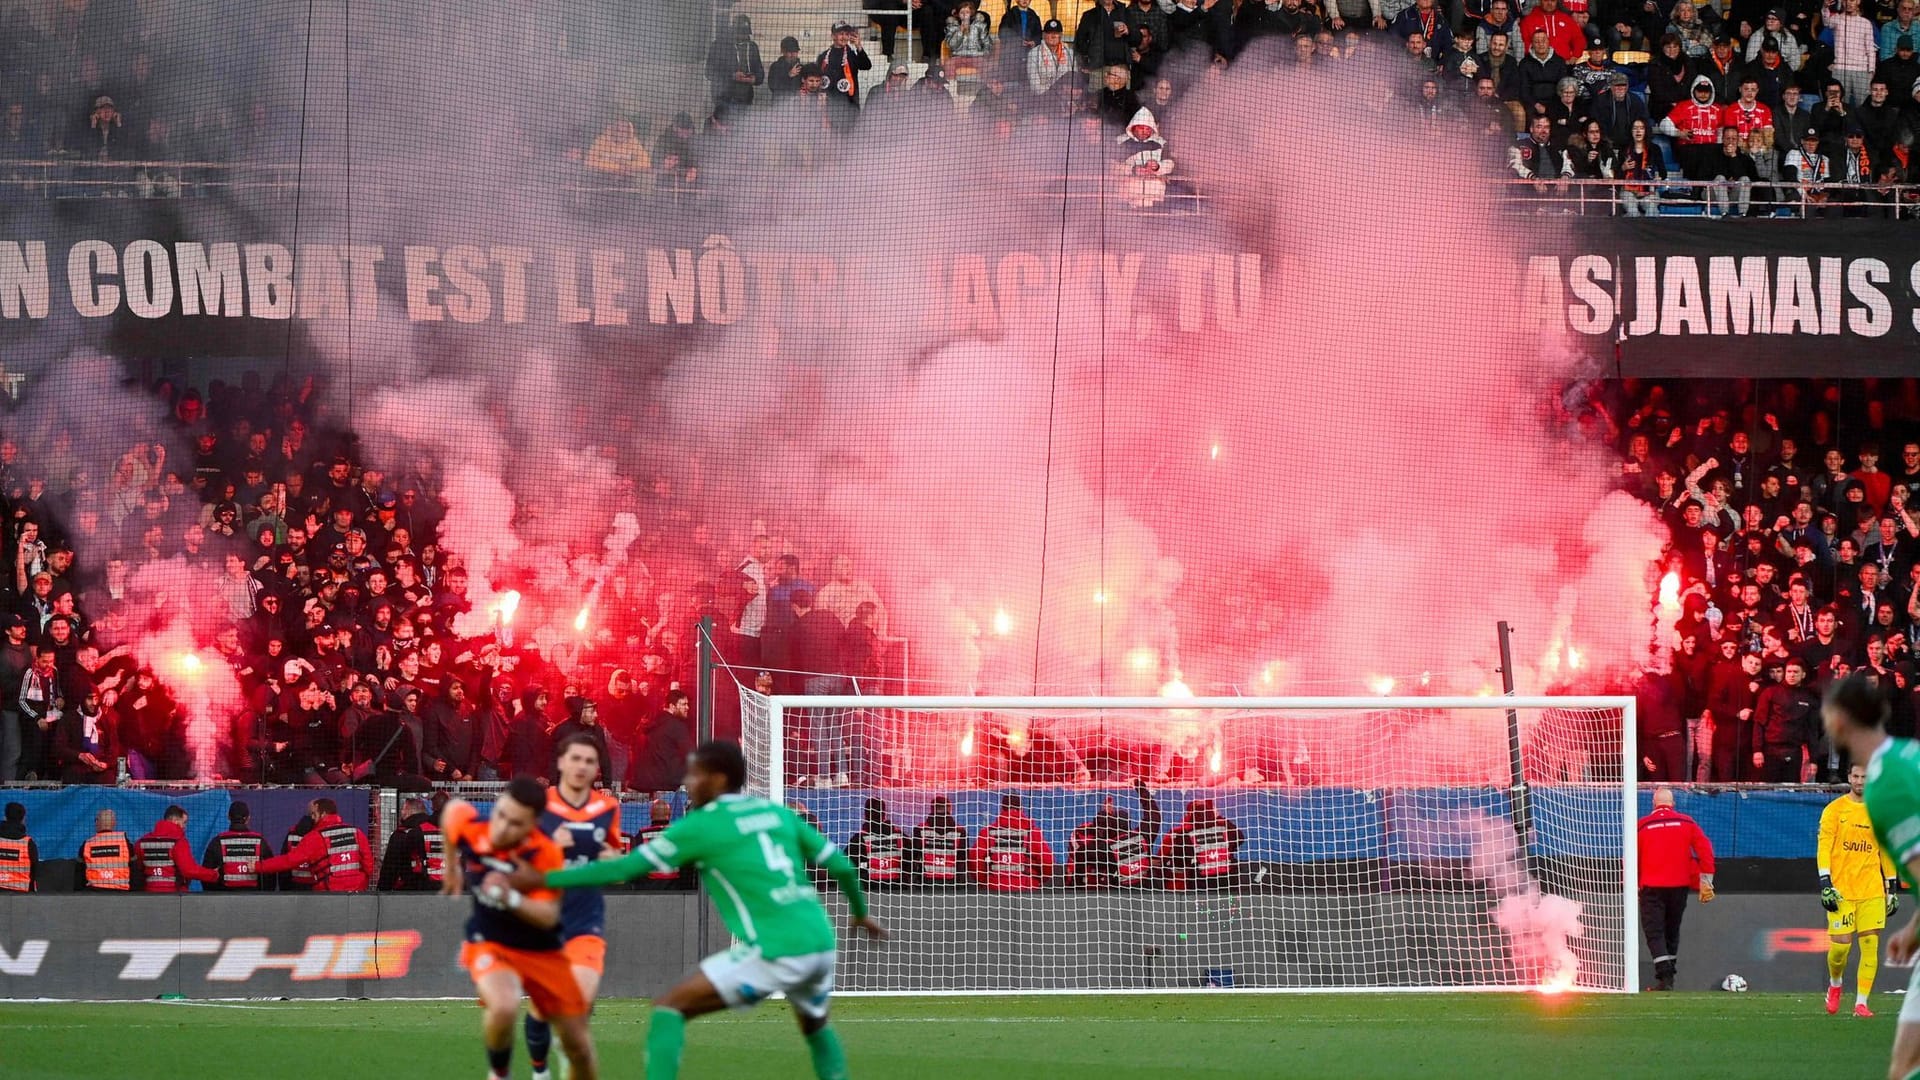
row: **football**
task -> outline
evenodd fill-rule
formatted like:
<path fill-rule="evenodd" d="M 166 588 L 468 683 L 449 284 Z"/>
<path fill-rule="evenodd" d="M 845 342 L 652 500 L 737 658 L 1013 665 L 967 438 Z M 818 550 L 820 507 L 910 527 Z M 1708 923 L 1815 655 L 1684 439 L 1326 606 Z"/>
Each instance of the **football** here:
<path fill-rule="evenodd" d="M 1748 990 L 1748 983 L 1743 977 L 1736 973 L 1727 975 L 1721 985 L 1721 990 L 1732 992 L 1744 992 Z"/>

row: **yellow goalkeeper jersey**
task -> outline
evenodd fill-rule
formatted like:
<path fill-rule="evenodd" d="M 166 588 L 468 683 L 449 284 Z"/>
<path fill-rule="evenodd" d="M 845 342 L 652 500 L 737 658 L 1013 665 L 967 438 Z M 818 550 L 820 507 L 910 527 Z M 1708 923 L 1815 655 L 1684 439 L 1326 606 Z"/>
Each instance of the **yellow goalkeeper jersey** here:
<path fill-rule="evenodd" d="M 1820 820 L 1816 858 L 1820 873 L 1830 876 L 1834 887 L 1845 900 L 1856 901 L 1884 896 L 1885 881 L 1896 873 L 1893 863 L 1885 856 L 1875 838 L 1865 803 L 1843 795 L 1825 807 Z"/>

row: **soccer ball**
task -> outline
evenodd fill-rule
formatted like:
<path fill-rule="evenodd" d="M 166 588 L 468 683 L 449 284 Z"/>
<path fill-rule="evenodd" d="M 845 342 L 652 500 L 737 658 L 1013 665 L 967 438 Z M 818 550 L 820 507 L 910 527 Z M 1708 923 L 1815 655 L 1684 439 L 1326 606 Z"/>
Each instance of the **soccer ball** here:
<path fill-rule="evenodd" d="M 1731 992 L 1746 992 L 1749 988 L 1746 980 L 1738 974 L 1728 974 L 1721 984 L 1721 990 Z"/>

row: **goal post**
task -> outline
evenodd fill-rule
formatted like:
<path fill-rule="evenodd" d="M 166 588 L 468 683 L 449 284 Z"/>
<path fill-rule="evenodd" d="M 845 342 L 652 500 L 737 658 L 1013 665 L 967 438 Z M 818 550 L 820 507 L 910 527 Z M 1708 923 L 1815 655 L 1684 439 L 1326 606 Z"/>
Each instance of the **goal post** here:
<path fill-rule="evenodd" d="M 898 931 L 888 943 L 845 942 L 838 979 L 842 992 L 910 994 L 1175 992 L 1189 990 L 1515 990 L 1633 992 L 1639 983 L 1634 699 L 1574 696 L 1169 698 L 763 695 L 741 688 L 741 721 L 749 790 L 801 808 L 862 867 L 878 913 Z"/>

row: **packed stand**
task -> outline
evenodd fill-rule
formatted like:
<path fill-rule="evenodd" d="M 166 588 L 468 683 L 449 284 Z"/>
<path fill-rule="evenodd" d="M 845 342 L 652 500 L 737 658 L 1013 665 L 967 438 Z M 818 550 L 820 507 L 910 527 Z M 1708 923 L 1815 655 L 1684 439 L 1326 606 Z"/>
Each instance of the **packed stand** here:
<path fill-rule="evenodd" d="M 819 579 L 804 575 L 798 535 L 757 535 L 754 522 L 724 541 L 701 501 L 679 493 L 664 474 L 622 489 L 603 512 L 633 515 L 639 530 L 624 560 L 587 586 L 565 571 L 575 558 L 601 547 L 601 537 L 583 535 L 480 583 L 436 540 L 446 515 L 432 464 L 390 475 L 355 459 L 350 431 L 314 428 L 314 386 L 247 375 L 237 385 L 214 382 L 207 395 L 159 384 L 154 428 L 103 470 L 84 460 L 67 431 L 0 437 L 0 495 L 6 498 L 4 640 L 0 640 L 0 783 L 39 779 L 75 784 L 157 779 L 333 784 L 362 781 L 404 788 L 552 772 L 551 746 L 584 732 L 606 748 L 606 779 L 646 792 L 676 789 L 693 736 L 692 689 L 699 620 L 712 618 L 717 658 L 749 681 L 763 667 L 768 688 L 822 693 L 887 676 L 886 607 L 845 554 L 819 559 Z M 721 735 L 737 729 L 737 713 L 715 714 Z M 528 592 L 516 610 L 501 602 L 513 588 Z M 493 597 L 478 613 L 469 596 Z M 167 445 L 191 447 L 183 461 Z"/>
<path fill-rule="evenodd" d="M 1662 615 L 1671 648 L 1637 683 L 1639 745 L 1645 779 L 1835 783 L 1845 779 L 1848 763 L 1821 730 L 1819 706 L 1823 689 L 1854 670 L 1865 671 L 1891 693 L 1893 733 L 1911 737 L 1920 711 L 1920 672 L 1913 649 L 1920 618 L 1920 384 L 1910 379 L 1895 383 L 1645 383 L 1629 380 L 1595 395 L 1580 420 L 1621 448 L 1620 486 L 1652 506 L 1672 530 Z"/>

